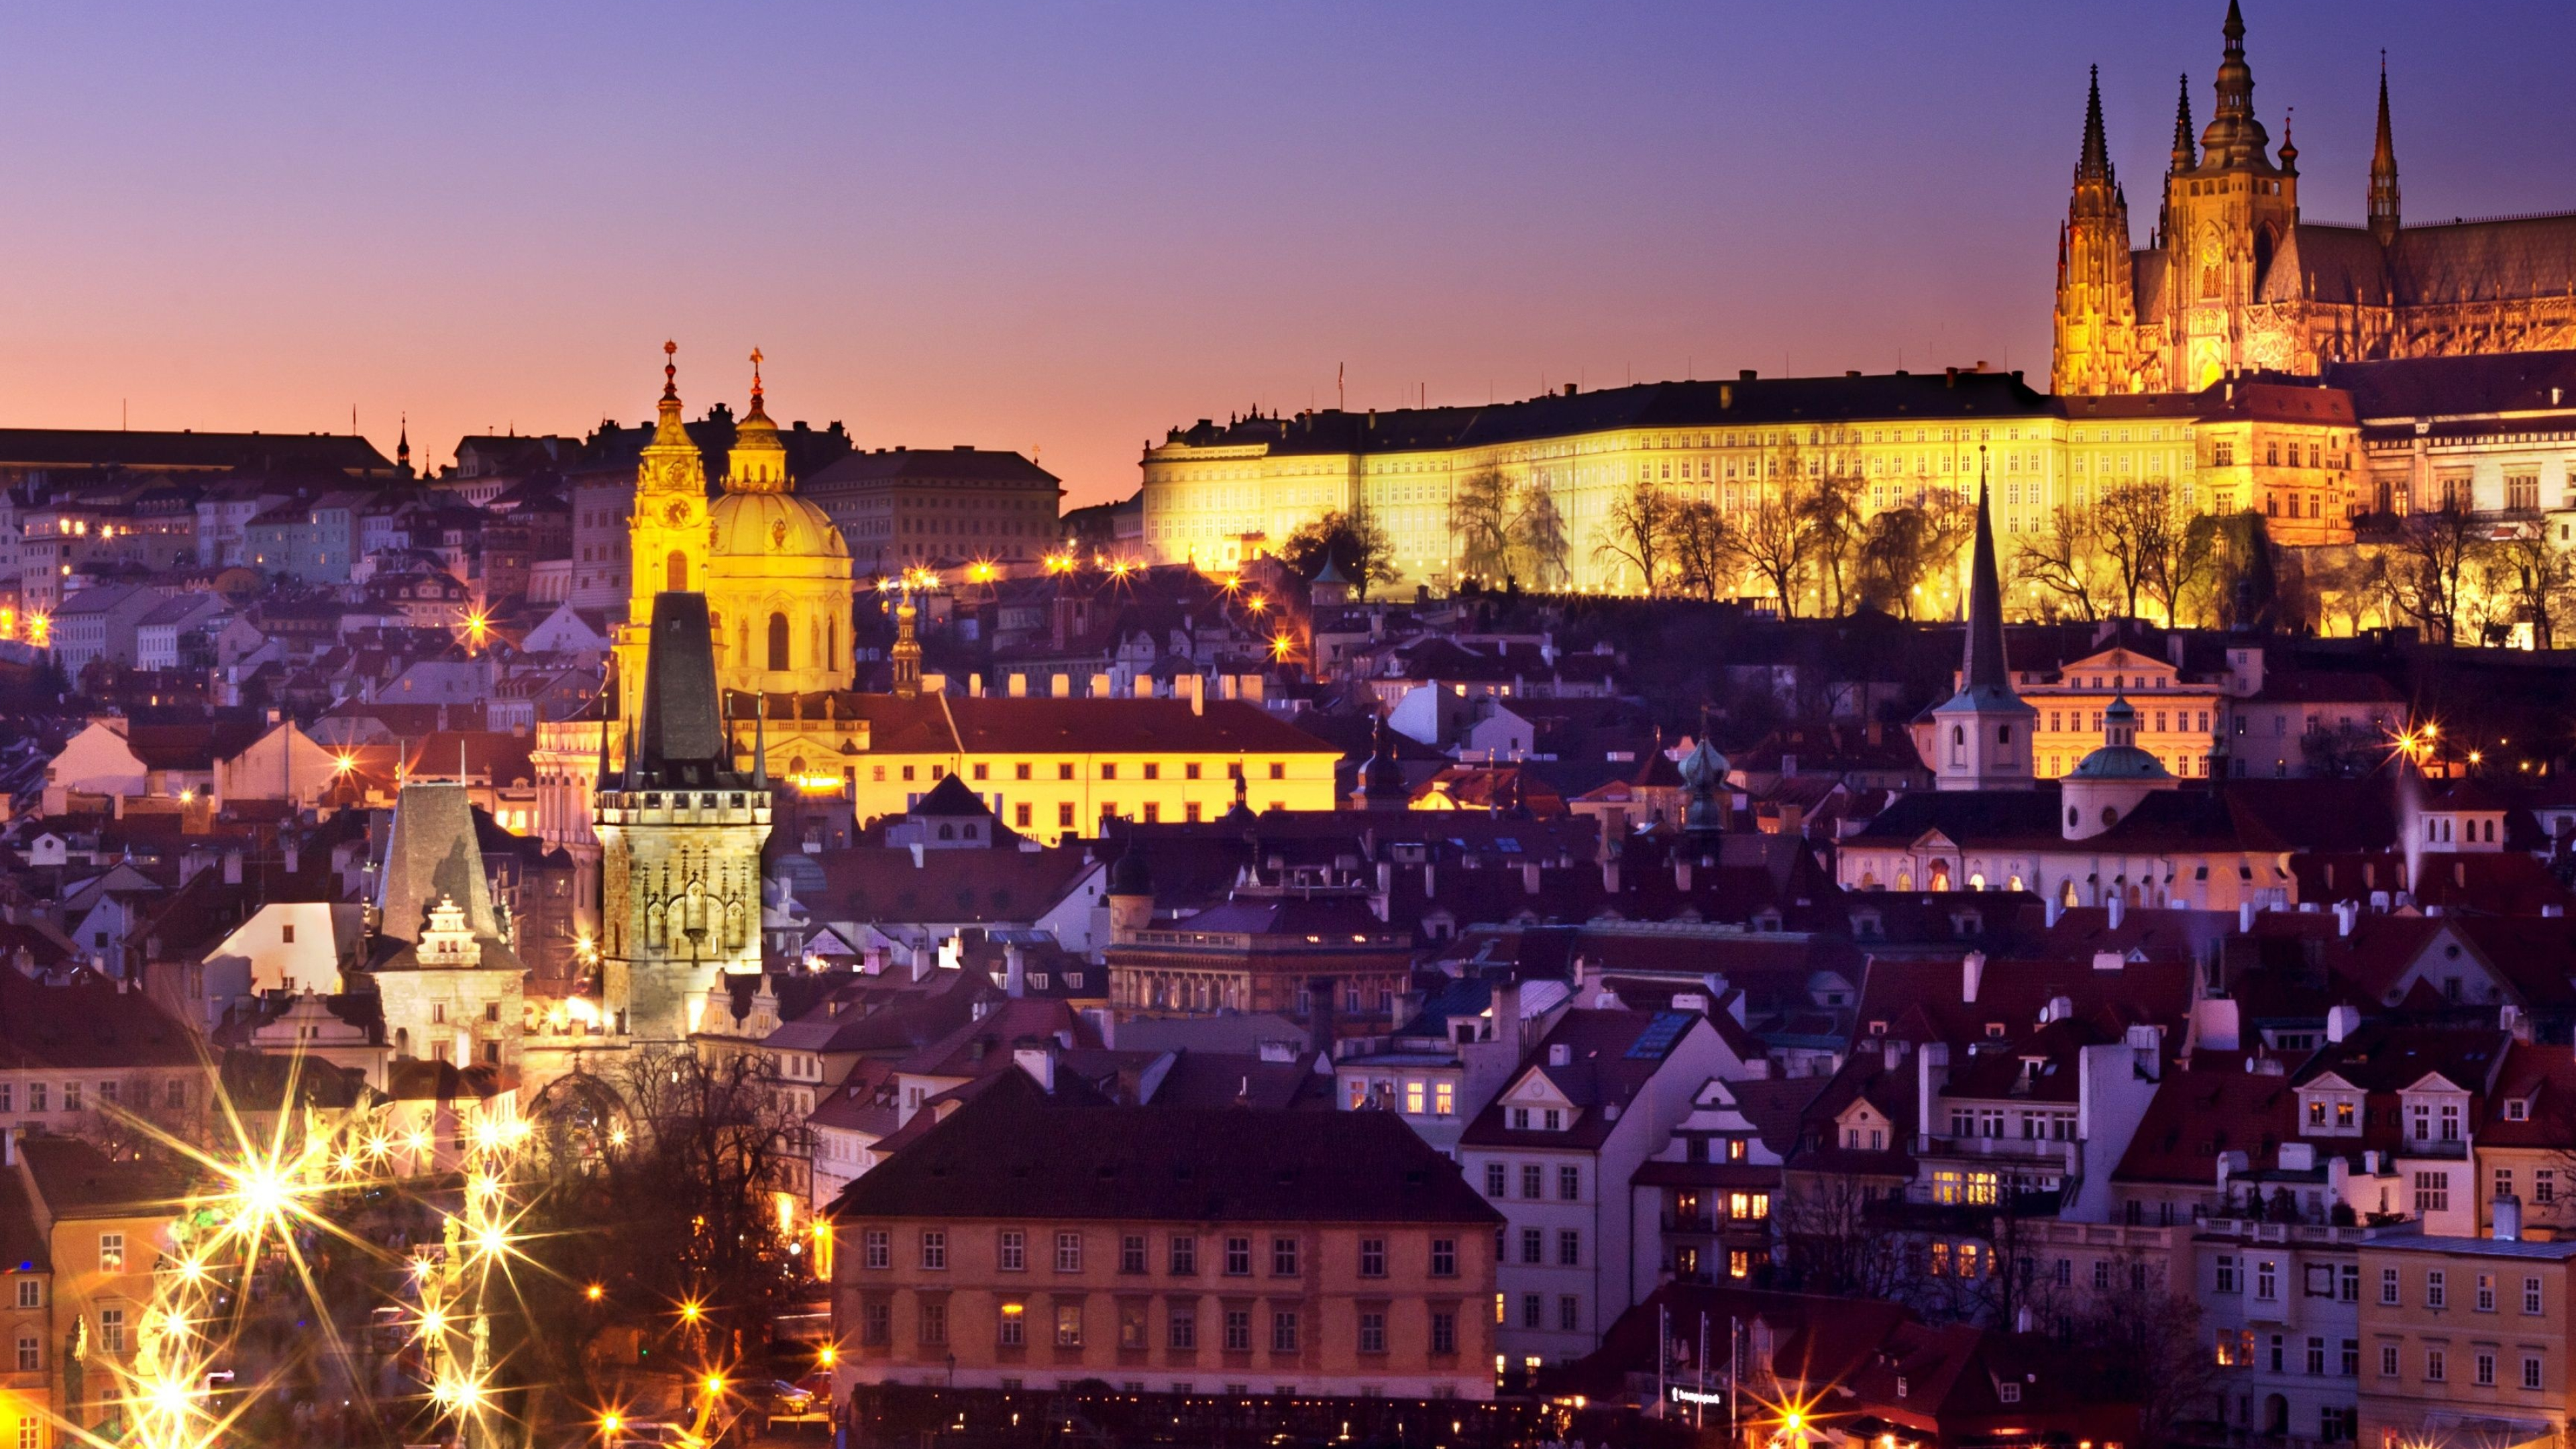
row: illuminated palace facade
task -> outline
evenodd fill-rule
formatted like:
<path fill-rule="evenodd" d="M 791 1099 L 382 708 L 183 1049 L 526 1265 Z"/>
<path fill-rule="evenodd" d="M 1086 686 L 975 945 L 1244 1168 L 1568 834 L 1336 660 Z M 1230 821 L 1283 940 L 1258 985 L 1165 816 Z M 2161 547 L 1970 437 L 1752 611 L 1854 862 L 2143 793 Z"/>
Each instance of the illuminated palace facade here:
<path fill-rule="evenodd" d="M 1325 511 L 1366 512 L 1388 535 L 1402 584 L 1446 589 L 1460 583 L 1450 509 L 1462 486 L 1490 472 L 1518 491 L 1545 490 L 1564 522 L 1564 578 L 1520 582 L 1602 592 L 1640 592 L 1635 567 L 1603 551 L 1615 505 L 1641 481 L 1740 515 L 1798 475 L 1855 480 L 1864 516 L 1941 491 L 1972 497 L 1981 461 L 1993 486 L 1997 530 L 2007 537 L 2038 531 L 2055 506 L 2083 503 L 2117 481 L 2168 480 L 2185 507 L 2258 507 L 2273 492 L 2340 524 L 2344 469 L 2319 450 L 2317 466 L 2258 474 L 2250 430 L 2272 420 L 2225 396 L 2078 400 L 2073 408 L 2026 385 L 2018 373 L 1963 371 L 1657 383 L 1478 407 L 1254 416 L 1178 429 L 1143 458 L 1147 545 L 1154 560 L 1230 571 Z M 2352 428 L 2314 426 L 2339 460 L 2351 452 Z M 2234 433 L 2248 433 L 2248 447 L 2215 448 Z"/>
<path fill-rule="evenodd" d="M 2156 223 L 2144 249 L 2133 249 L 2126 198 L 2110 160 L 2097 83 L 2088 106 L 2067 221 L 2061 231 L 2054 322 L 2053 389 L 2063 395 L 2199 390 L 2232 373 L 2255 370 L 2314 375 L 2330 363 L 2576 348 L 2576 212 L 2404 226 L 2385 70 L 2380 76 L 2377 133 L 2366 187 L 2348 193 L 2367 217 L 2363 225 L 2318 223 L 2303 217 L 2296 146 L 2285 136 L 2276 153 L 2255 111 L 2242 16 L 2230 0 L 2211 120 L 2195 135 L 2187 79 L 2181 94 Z"/>

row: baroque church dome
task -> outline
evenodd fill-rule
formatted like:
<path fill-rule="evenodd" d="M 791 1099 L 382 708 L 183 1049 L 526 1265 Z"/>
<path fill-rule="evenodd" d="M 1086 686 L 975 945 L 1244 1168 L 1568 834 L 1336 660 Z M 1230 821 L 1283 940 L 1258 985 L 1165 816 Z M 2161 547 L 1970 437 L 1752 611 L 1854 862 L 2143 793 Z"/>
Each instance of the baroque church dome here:
<path fill-rule="evenodd" d="M 724 687 L 745 691 L 804 694 L 848 687 L 853 566 L 847 542 L 824 510 L 794 494 L 784 442 L 767 414 L 756 353 L 751 399 L 727 458 L 722 495 L 710 505 L 705 591 L 714 614 Z"/>

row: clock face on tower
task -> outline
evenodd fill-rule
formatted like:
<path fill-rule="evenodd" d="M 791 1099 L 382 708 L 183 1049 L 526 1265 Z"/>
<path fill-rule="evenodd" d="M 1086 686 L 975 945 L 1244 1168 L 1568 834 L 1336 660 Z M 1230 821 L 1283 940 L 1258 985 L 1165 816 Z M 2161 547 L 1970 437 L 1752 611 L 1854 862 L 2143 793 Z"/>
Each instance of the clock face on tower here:
<path fill-rule="evenodd" d="M 673 526 L 681 526 L 687 524 L 689 517 L 689 508 L 685 502 L 676 501 L 669 505 L 666 514 L 666 521 Z"/>

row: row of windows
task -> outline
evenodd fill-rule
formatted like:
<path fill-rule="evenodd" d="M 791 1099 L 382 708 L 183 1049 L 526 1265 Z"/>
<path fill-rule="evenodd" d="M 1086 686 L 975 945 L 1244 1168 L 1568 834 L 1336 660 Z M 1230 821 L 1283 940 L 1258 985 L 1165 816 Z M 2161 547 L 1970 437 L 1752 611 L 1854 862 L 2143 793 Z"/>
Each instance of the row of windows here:
<path fill-rule="evenodd" d="M 84 1083 L 70 1079 L 60 1083 L 59 1097 L 52 1090 L 52 1084 L 41 1081 L 25 1082 L 26 1112 L 36 1115 L 57 1110 L 71 1114 L 85 1110 Z M 124 1084 L 114 1080 L 102 1080 L 95 1085 L 98 1103 L 111 1107 L 122 1104 Z M 183 1080 L 167 1080 L 162 1094 L 165 1107 L 182 1110 L 187 1104 L 187 1088 Z M 19 1111 L 15 1103 L 17 1083 L 0 1081 L 0 1114 Z M 150 1107 L 150 1083 L 137 1083 L 133 1105 L 140 1109 Z"/>
<path fill-rule="evenodd" d="M 1524 1227 L 1520 1233 L 1520 1250 L 1518 1261 L 1525 1265 L 1539 1266 L 1548 1263 L 1546 1230 L 1534 1227 Z M 1562 1229 L 1557 1232 L 1555 1266 L 1578 1267 L 1583 1265 L 1581 1234 L 1577 1229 Z M 1496 1228 L 1496 1261 L 1507 1261 L 1506 1242 L 1509 1228 Z"/>
<path fill-rule="evenodd" d="M 1223 1237 L 1218 1256 L 1223 1276 L 1244 1277 L 1255 1274 L 1256 1240 L 1247 1235 Z M 1267 1270 L 1271 1277 L 1300 1277 L 1302 1240 L 1294 1235 L 1273 1235 L 1268 1243 Z M 1199 1274 L 1199 1239 L 1193 1234 L 1172 1234 L 1166 1240 L 1165 1264 L 1168 1275 L 1186 1277 Z M 997 1231 L 995 1260 L 998 1271 L 1023 1272 L 1029 1269 L 1029 1244 L 1026 1230 L 1002 1229 Z M 1086 1235 L 1075 1230 L 1054 1233 L 1052 1266 L 1059 1274 L 1084 1272 Z M 1139 1276 L 1150 1272 L 1148 1235 L 1133 1232 L 1119 1237 L 1118 1272 Z M 1358 1271 L 1361 1278 L 1388 1277 L 1389 1248 L 1384 1237 L 1362 1237 L 1358 1244 Z M 919 1267 L 933 1272 L 949 1268 L 947 1230 L 925 1228 L 918 1237 Z M 892 1268 L 892 1234 L 890 1229 L 870 1228 L 862 1233 L 862 1264 L 869 1270 Z M 1426 1266 L 1431 1277 L 1457 1276 L 1456 1238 L 1432 1238 Z"/>
<path fill-rule="evenodd" d="M 1060 781 L 1076 780 L 1076 765 L 1068 760 L 1055 763 L 1053 778 Z M 991 764 L 978 762 L 969 766 L 968 778 L 980 782 L 992 780 Z M 1140 765 L 1142 780 L 1154 781 L 1165 779 L 1160 762 L 1145 762 Z M 1025 761 L 1012 764 L 1013 780 L 1032 781 L 1036 765 Z M 1201 762 L 1185 762 L 1176 778 L 1195 781 L 1203 778 Z M 1113 781 L 1121 779 L 1118 762 L 1102 762 L 1099 767 L 1099 779 Z M 891 768 L 899 769 L 899 780 L 910 782 L 918 780 L 923 766 L 905 764 Z M 1285 780 L 1286 763 L 1275 761 L 1267 763 L 1267 779 Z M 944 779 L 949 772 L 944 763 L 927 765 L 927 778 L 934 782 Z M 887 782 L 889 766 L 880 763 L 871 768 L 874 782 Z M 1227 763 L 1223 777 L 1230 780 L 1242 777 L 1242 763 Z"/>
<path fill-rule="evenodd" d="M 2498 1311 L 2498 1276 L 2491 1272 L 2479 1272 L 2474 1277 L 2472 1306 L 2476 1312 L 2491 1313 Z M 2447 1308 L 2447 1269 L 2427 1269 L 2425 1276 L 2424 1307 L 2435 1309 Z M 2521 1280 L 2520 1311 L 2527 1316 L 2541 1316 L 2544 1311 L 2544 1295 L 2541 1277 L 2526 1276 Z M 2400 1269 L 2388 1266 L 2381 1271 L 2379 1304 L 2394 1307 L 2401 1302 Z"/>
<path fill-rule="evenodd" d="M 2216 1364 L 2221 1367 L 2267 1367 L 2272 1373 L 2289 1373 L 2288 1347 L 2285 1334 L 2273 1333 L 2268 1336 L 2268 1358 L 2258 1358 L 2257 1336 L 2252 1329 L 2219 1328 L 2216 1338 Z M 2358 1339 L 2341 1339 L 2339 1351 L 2329 1360 L 2329 1342 L 2324 1336 L 2308 1336 L 2305 1346 L 2305 1373 L 2316 1376 L 2328 1375 L 2330 1362 L 2335 1366 L 2332 1371 L 2346 1378 L 2359 1376 L 2361 1352 Z"/>
<path fill-rule="evenodd" d="M 1545 1195 L 1545 1173 L 1543 1165 L 1536 1163 L 1522 1163 L 1518 1174 L 1519 1196 L 1524 1199 L 1539 1199 Z M 1556 1199 L 1563 1201 L 1581 1201 L 1582 1175 L 1579 1165 L 1563 1164 L 1558 1167 L 1556 1178 Z M 1485 1165 L 1485 1191 L 1490 1199 L 1508 1198 L 1512 1174 L 1505 1162 L 1489 1160 Z M 1556 1130 L 1556 1124 L 1550 1122 L 1548 1130 Z M 1550 1110 L 1547 1115 L 1554 1118 L 1556 1111 Z"/>
<path fill-rule="evenodd" d="M 2491 1348 L 2479 1348 L 2472 1353 L 2472 1384 L 2481 1387 L 2497 1386 L 2498 1352 Z M 2423 1352 L 2422 1379 L 2429 1383 L 2448 1383 L 2448 1349 L 2440 1346 L 2426 1346 Z M 2521 1356 L 2520 1387 L 2526 1390 L 2541 1390 L 2544 1386 L 2544 1360 L 2539 1354 L 2526 1353 Z M 2402 1375 L 2400 1345 L 2389 1343 L 2381 1345 L 2379 1371 L 2382 1377 L 2394 1378 Z"/>
<path fill-rule="evenodd" d="M 1299 1308 L 1275 1308 L 1268 1313 L 1266 1344 L 1272 1353 L 1293 1354 L 1308 1348 L 1307 1321 Z M 1165 1309 L 1164 1343 L 1171 1352 L 1195 1352 L 1200 1345 L 1200 1312 L 1194 1305 L 1172 1304 Z M 1227 1353 L 1250 1353 L 1255 1349 L 1256 1313 L 1250 1308 L 1225 1308 L 1218 1314 L 1219 1346 Z M 1362 1307 L 1355 1312 L 1352 1340 L 1357 1352 L 1365 1356 L 1388 1353 L 1388 1313 L 1384 1308 Z M 1053 1303 L 1050 1341 L 1056 1348 L 1080 1348 L 1086 1344 L 1086 1306 L 1078 1301 Z M 949 1305 L 937 1299 L 918 1303 L 914 1337 L 921 1347 L 943 1347 L 950 1342 Z M 998 1308 L 995 1342 L 1003 1349 L 1025 1348 L 1029 1342 L 1029 1305 L 1007 1299 Z M 1121 1304 L 1117 1310 L 1117 1346 L 1124 1351 L 1148 1348 L 1148 1310 L 1145 1304 Z M 886 1346 L 892 1342 L 892 1304 L 873 1300 L 861 1306 L 860 1336 L 863 1346 Z M 1430 1315 L 1429 1352 L 1434 1355 L 1454 1355 L 1458 1350 L 1458 1322 L 1455 1310 L 1434 1310 Z"/>

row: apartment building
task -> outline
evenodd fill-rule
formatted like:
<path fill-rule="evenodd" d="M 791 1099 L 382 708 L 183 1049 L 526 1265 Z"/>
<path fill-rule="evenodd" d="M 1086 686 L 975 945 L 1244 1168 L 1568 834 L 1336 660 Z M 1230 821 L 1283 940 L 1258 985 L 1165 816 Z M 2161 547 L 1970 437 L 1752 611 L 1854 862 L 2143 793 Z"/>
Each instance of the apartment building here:
<path fill-rule="evenodd" d="M 2568 1396 L 2576 1386 L 2576 1361 L 2567 1328 L 2576 1240 L 2545 1242 L 2522 1239 L 2510 1213 L 2491 1238 L 2435 1234 L 2382 1234 L 2364 1241 L 2358 1253 L 2362 1292 L 2359 1309 L 2358 1440 L 2376 1449 L 2441 1442 L 2517 1444 L 2562 1438 L 2569 1429 Z"/>
<path fill-rule="evenodd" d="M 1500 1218 L 1432 1148 L 1389 1113 L 1109 1106 L 1067 1077 L 1046 1082 L 1011 1069 L 848 1188 L 832 1208 L 837 1398 L 863 1382 L 1016 1389 L 1103 1380 L 1135 1392 L 1486 1398 L 1493 1394 L 1493 1240 Z"/>
<path fill-rule="evenodd" d="M 1503 1089 L 1460 1136 L 1459 1156 L 1469 1179 L 1508 1220 L 1496 1239 L 1501 1352 L 1518 1369 L 1573 1360 L 1591 1351 L 1610 1322 L 1657 1285 L 1651 1269 L 1641 1273 L 1635 1249 L 1630 1182 L 1693 1109 L 1696 1093 L 1711 1078 L 1741 1076 L 1744 1061 L 1700 1012 L 1578 1008 L 1557 1019 Z"/>

